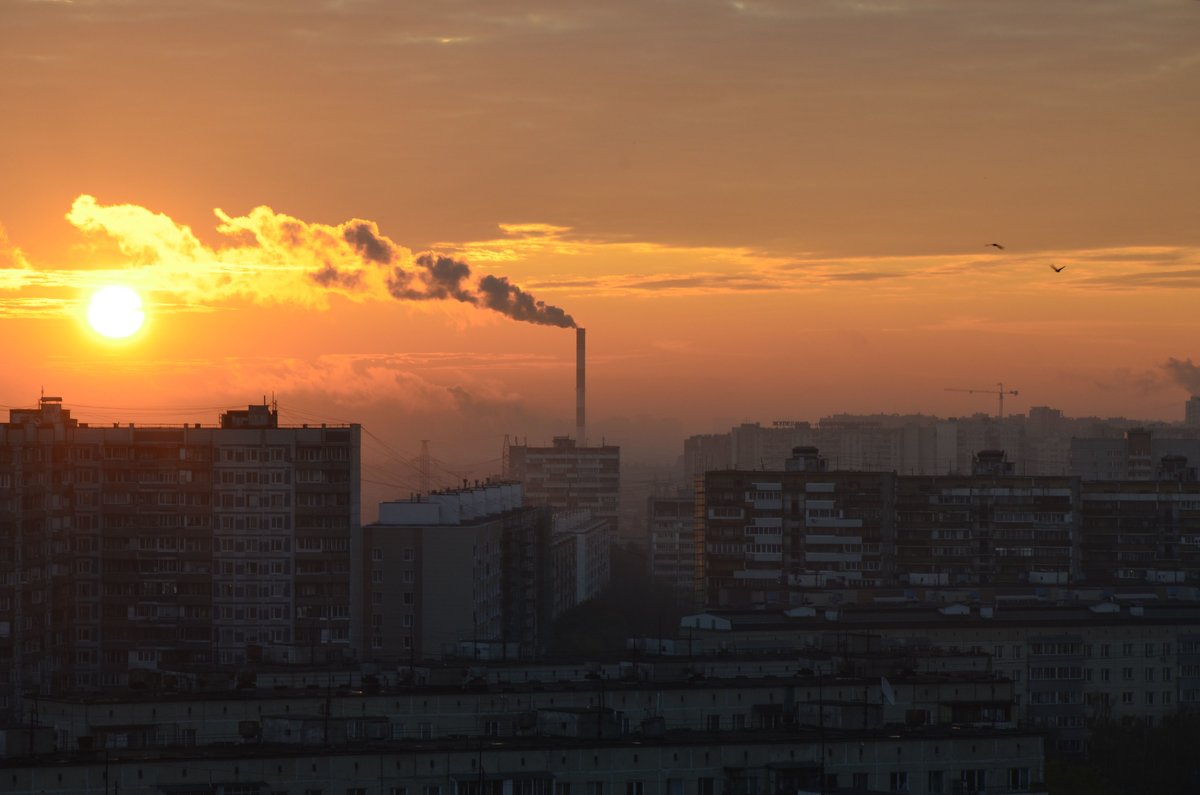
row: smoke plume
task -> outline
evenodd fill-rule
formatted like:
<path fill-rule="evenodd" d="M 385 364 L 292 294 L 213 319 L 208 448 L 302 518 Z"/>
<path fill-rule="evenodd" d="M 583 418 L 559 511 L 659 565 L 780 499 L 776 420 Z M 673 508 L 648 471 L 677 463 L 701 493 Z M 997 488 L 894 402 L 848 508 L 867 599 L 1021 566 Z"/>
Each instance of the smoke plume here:
<path fill-rule="evenodd" d="M 403 300 L 444 300 L 450 298 L 463 302 L 477 304 L 477 297 L 462 285 L 470 278 L 470 269 L 468 265 L 448 257 L 425 253 L 414 259 L 418 269 L 413 271 L 396 268 L 389 280 L 389 290 L 394 297 Z M 420 289 L 413 288 L 413 284 L 420 284 Z"/>
<path fill-rule="evenodd" d="M 217 232 L 224 236 L 225 244 L 209 247 L 186 226 L 137 205 L 102 205 L 86 194 L 77 198 L 66 218 L 84 233 L 108 236 L 139 268 L 144 285 L 200 304 L 235 296 L 261 302 L 324 306 L 334 293 L 355 301 L 390 297 L 402 301 L 455 301 L 486 308 L 522 322 L 572 328 L 575 321 L 561 309 L 537 300 L 503 276 L 473 275 L 469 264 L 431 251 L 415 255 L 382 234 L 374 221 L 355 219 L 336 225 L 306 222 L 262 206 L 243 216 L 231 216 L 218 209 Z"/>
<path fill-rule="evenodd" d="M 498 277 L 487 275 L 481 279 L 479 286 L 485 306 L 519 320 L 535 323 L 571 328 L 576 326 L 573 318 L 561 309 L 536 300 L 530 295 L 508 281 L 507 277 Z"/>
<path fill-rule="evenodd" d="M 1200 365 L 1194 364 L 1190 357 L 1183 360 L 1170 357 L 1162 366 L 1172 380 L 1189 391 L 1193 395 L 1200 395 Z"/>

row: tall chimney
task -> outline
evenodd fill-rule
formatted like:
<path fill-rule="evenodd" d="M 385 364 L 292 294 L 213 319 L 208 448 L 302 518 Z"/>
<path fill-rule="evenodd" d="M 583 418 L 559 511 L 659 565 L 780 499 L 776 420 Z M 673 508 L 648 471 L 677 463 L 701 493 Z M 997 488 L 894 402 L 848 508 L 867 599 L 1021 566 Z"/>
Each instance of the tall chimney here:
<path fill-rule="evenodd" d="M 577 446 L 586 446 L 585 376 L 586 356 L 586 333 L 584 328 L 576 328 L 576 422 Z"/>

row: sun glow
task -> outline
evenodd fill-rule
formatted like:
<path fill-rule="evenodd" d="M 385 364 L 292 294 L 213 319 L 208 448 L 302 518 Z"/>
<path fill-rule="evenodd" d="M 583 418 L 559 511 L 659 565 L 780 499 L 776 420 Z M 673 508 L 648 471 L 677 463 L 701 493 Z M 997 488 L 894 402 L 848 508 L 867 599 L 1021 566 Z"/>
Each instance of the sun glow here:
<path fill-rule="evenodd" d="M 130 288 L 122 286 L 110 286 L 101 289 L 92 296 L 87 312 L 88 322 L 96 332 L 106 337 L 117 339 L 128 337 L 140 329 L 144 321 L 144 315 L 141 299 L 137 292 Z"/>

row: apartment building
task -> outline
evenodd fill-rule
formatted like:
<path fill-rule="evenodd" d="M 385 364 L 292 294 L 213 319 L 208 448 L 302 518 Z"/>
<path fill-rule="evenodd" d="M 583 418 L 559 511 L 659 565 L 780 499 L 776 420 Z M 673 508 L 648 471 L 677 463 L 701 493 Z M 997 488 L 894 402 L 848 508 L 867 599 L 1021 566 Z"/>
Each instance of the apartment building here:
<path fill-rule="evenodd" d="M 896 520 L 897 579 L 900 583 L 925 586 L 972 584 L 1062 584 L 1077 580 L 1080 574 L 1079 530 L 1079 488 L 1077 479 L 1059 476 L 1017 477 L 1002 451 L 983 451 L 974 458 L 972 475 L 898 477 L 895 508 Z"/>
<path fill-rule="evenodd" d="M 363 657 L 379 662 L 403 662 L 450 657 L 522 656 L 536 653 L 547 614 L 550 527 L 548 510 L 523 506 L 521 485 L 498 483 L 420 496 L 409 500 L 380 503 L 378 522 L 363 527 L 362 546 L 366 576 L 361 583 L 364 627 L 369 642 Z"/>
<path fill-rule="evenodd" d="M 769 472 L 743 471 L 708 472 L 697 484 L 697 544 L 704 554 L 697 577 L 705 586 L 704 603 L 715 606 L 761 603 L 789 604 L 792 590 L 854 585 L 880 585 L 893 581 L 895 574 L 894 494 L 896 478 L 894 473 L 828 472 L 816 465 L 815 448 L 796 448 L 812 468 Z"/>
<path fill-rule="evenodd" d="M 762 653 L 836 647 L 848 638 L 870 638 L 893 653 L 924 659 L 946 652 L 979 654 L 978 669 L 1012 682 L 1014 718 L 1020 725 L 1048 732 L 1054 750 L 1066 753 L 1083 752 L 1090 726 L 1102 721 L 1157 723 L 1179 710 L 1200 709 L 1200 594 L 1191 593 L 1186 601 L 1158 601 L 1155 594 L 1126 594 L 1127 599 L 1105 600 L 1099 588 L 1088 592 L 1061 592 L 1054 601 L 1031 593 L 1018 600 L 1016 594 L 995 596 L 990 604 L 912 602 L 902 606 L 871 604 L 769 613 L 720 612 L 690 617 L 685 630 L 690 654 L 701 656 L 725 648 L 753 648 Z"/>
<path fill-rule="evenodd" d="M 359 525 L 360 426 L 281 427 L 274 407 L 258 405 L 221 414 L 219 426 L 90 425 L 74 419 L 59 397 L 43 397 L 35 409 L 11 409 L 8 423 L 0 424 L 0 669 L 0 716 L 14 707 L 18 692 L 48 693 L 123 685 L 161 666 L 239 665 L 248 661 L 307 661 L 314 656 L 352 658 L 355 643 L 350 583 L 355 575 L 351 540 Z"/>
<path fill-rule="evenodd" d="M 649 536 L 649 564 L 651 577 L 656 582 L 667 586 L 684 598 L 692 599 L 696 587 L 695 576 L 697 560 L 697 552 L 695 542 L 695 499 L 693 493 L 679 496 L 661 496 L 653 495 L 648 498 L 647 517 Z"/>
<path fill-rule="evenodd" d="M 595 795 L 698 795 L 832 791 L 893 792 L 932 795 L 949 792 L 1045 793 L 1042 737 L 1025 731 L 943 730 L 914 733 L 900 730 L 889 735 L 859 732 L 780 732 L 728 737 L 715 732 L 688 732 L 644 738 L 598 739 L 586 720 L 563 714 L 556 721 L 584 728 L 568 736 L 496 739 L 482 745 L 475 738 L 429 742 L 382 742 L 366 736 L 346 742 L 322 742 L 338 728 L 315 716 L 276 721 L 281 733 L 292 729 L 291 743 L 204 749 L 172 749 L 150 754 L 72 755 L 50 769 L 14 761 L 5 767 L 5 790 L 13 795 L 36 795 L 45 791 L 84 792 L 110 787 L 119 792 L 317 793 L 374 793 L 444 795 L 591 793 Z"/>
<path fill-rule="evenodd" d="M 827 588 L 998 586 L 1141 583 L 1179 585 L 1200 583 L 1200 481 L 1189 458 L 1170 454 L 1154 462 L 1154 479 L 1088 482 L 1077 477 L 1018 475 L 1002 450 L 981 451 L 972 459 L 973 474 L 931 476 L 832 471 L 814 447 L 798 447 L 783 472 L 723 470 L 697 480 L 697 563 L 694 575 L 703 586 L 698 603 L 717 608 L 746 603 L 802 605 Z"/>
<path fill-rule="evenodd" d="M 1070 440 L 1070 474 L 1087 481 L 1151 480 L 1158 478 L 1162 460 L 1166 458 L 1184 457 L 1194 468 L 1200 461 L 1200 439 L 1194 437 L 1195 432 L 1189 429 L 1190 437 L 1166 431 L 1140 427 L 1127 430 L 1120 436 L 1092 437 L 1077 437 Z"/>
<path fill-rule="evenodd" d="M 508 478 L 522 483 L 526 505 L 550 507 L 554 512 L 588 510 L 595 519 L 608 519 L 614 537 L 620 537 L 618 514 L 620 487 L 620 448 L 614 445 L 584 446 L 569 437 L 554 437 L 551 447 L 534 447 L 524 444 L 508 447 Z"/>
<path fill-rule="evenodd" d="M 613 539 L 610 521 L 605 518 L 595 517 L 587 510 L 556 513 L 553 518 L 553 535 L 556 540 L 566 540 L 575 547 L 570 557 L 574 561 L 575 571 L 568 579 L 573 585 L 573 597 L 570 601 L 570 606 L 581 604 L 599 595 L 608 588 L 611 578 L 611 551 Z M 557 583 L 553 583 L 551 587 L 557 587 Z"/>
<path fill-rule="evenodd" d="M 1084 577 L 1090 582 L 1185 584 L 1195 582 L 1200 571 L 1200 486 L 1193 468 L 1185 466 L 1180 459 L 1167 459 L 1158 479 L 1142 481 L 1087 481 L 1081 485 L 1080 506 L 1081 518 L 1080 541 Z"/>

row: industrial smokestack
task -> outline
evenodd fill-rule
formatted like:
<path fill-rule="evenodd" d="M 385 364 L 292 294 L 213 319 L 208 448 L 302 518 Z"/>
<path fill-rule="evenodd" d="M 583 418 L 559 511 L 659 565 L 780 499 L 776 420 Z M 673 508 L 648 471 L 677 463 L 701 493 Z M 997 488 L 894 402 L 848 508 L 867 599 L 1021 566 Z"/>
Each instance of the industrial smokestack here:
<path fill-rule="evenodd" d="M 577 446 L 586 446 L 585 372 L 586 362 L 586 333 L 584 328 L 576 328 L 576 418 Z"/>

